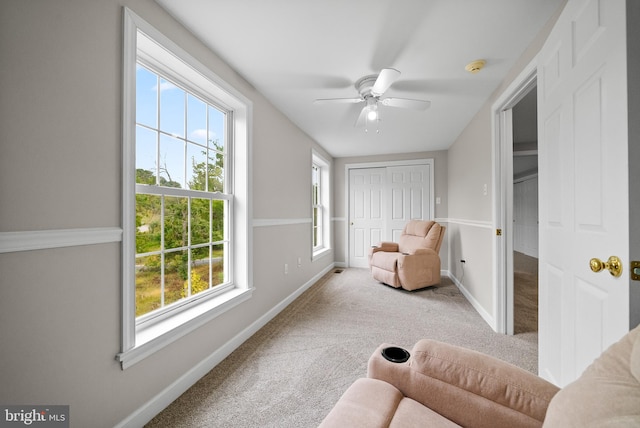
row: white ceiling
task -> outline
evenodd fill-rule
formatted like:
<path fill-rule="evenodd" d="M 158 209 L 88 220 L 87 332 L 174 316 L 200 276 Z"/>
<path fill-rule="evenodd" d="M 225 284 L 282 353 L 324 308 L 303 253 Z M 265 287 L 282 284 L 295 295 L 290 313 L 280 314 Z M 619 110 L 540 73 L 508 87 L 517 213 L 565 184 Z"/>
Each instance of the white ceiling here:
<path fill-rule="evenodd" d="M 206 0 L 155 0 L 166 10 L 189 29 L 258 90 L 278 109 L 335 157 L 441 150 L 449 147 L 499 84 L 519 57 L 564 0 Z M 363 104 L 316 105 L 313 101 L 319 98 L 349 98 L 359 96 L 354 84 L 362 76 L 374 74 L 387 67 L 395 68 L 403 73 L 384 96 L 431 100 L 431 107 L 424 112 L 382 106 L 378 134 L 375 127 L 353 127 Z M 469 74 L 463 67 L 475 59 L 486 59 L 487 66 L 478 74 Z"/>

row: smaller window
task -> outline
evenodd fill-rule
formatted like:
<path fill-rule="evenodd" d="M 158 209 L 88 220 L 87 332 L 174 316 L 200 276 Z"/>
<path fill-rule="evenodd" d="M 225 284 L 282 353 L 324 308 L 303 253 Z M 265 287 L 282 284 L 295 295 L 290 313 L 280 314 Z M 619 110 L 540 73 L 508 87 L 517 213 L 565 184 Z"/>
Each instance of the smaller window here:
<path fill-rule="evenodd" d="M 322 191 L 321 182 L 322 169 L 318 164 L 312 164 L 312 194 L 313 204 L 312 202 L 313 216 L 312 220 L 313 228 L 313 247 L 314 251 L 323 246 L 323 238 L 322 234 L 323 228 L 322 221 L 324 216 L 321 198 Z"/>
<path fill-rule="evenodd" d="M 329 208 L 330 194 L 329 180 L 330 174 L 329 163 L 317 154 L 313 152 L 312 159 L 312 178 L 311 183 L 312 205 L 312 250 L 313 258 L 318 257 L 330 251 L 331 247 L 330 236 L 330 206 Z"/>

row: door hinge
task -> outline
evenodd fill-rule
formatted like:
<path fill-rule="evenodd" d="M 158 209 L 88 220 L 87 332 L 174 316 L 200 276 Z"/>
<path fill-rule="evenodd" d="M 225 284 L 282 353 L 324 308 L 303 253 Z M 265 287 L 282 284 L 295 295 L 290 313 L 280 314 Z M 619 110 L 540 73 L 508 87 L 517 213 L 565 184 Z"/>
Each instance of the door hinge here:
<path fill-rule="evenodd" d="M 502 236 L 502 229 L 498 229 L 500 228 L 496 229 L 496 235 L 498 236 Z"/>
<path fill-rule="evenodd" d="M 631 279 L 636 281 L 640 281 L 640 261 L 631 261 L 630 264 L 630 271 Z"/>

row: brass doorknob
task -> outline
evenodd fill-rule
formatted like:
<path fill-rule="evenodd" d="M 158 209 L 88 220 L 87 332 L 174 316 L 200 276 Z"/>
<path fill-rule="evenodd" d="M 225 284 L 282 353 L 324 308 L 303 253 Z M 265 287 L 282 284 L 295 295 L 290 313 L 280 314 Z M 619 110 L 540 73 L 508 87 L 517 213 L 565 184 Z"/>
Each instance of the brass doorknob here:
<path fill-rule="evenodd" d="M 593 272 L 599 272 L 606 268 L 609 271 L 611 275 L 617 277 L 621 276 L 622 272 L 622 261 L 616 256 L 610 256 L 608 260 L 604 262 L 597 258 L 592 258 L 590 261 L 590 267 Z"/>

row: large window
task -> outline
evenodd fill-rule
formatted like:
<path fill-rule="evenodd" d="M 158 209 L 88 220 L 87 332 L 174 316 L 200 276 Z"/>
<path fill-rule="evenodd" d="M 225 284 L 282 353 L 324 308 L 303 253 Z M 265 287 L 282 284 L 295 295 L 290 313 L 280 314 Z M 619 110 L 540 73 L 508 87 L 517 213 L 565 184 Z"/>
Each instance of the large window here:
<path fill-rule="evenodd" d="M 312 253 L 314 258 L 318 257 L 329 252 L 331 247 L 330 242 L 330 210 L 329 203 L 330 199 L 329 190 L 329 178 L 330 176 L 329 163 L 317 153 L 312 152 L 312 159 L 311 174 L 312 178 L 311 182 L 312 186 L 311 190 L 312 198 Z"/>
<path fill-rule="evenodd" d="M 148 67 L 138 60 L 136 75 L 136 316 L 146 319 L 163 313 L 163 309 L 184 303 L 202 293 L 229 282 L 229 235 L 227 226 L 231 220 L 228 214 L 232 196 L 229 191 L 231 179 L 226 175 L 228 154 L 227 147 L 234 143 L 226 131 L 233 112 L 225 111 L 204 100 Z"/>
<path fill-rule="evenodd" d="M 122 352 L 117 356 L 124 369 L 250 297 L 252 291 L 249 215 L 250 152 L 249 135 L 251 112 L 251 103 L 233 88 L 131 11 L 125 8 L 123 143 L 123 315 Z"/>

